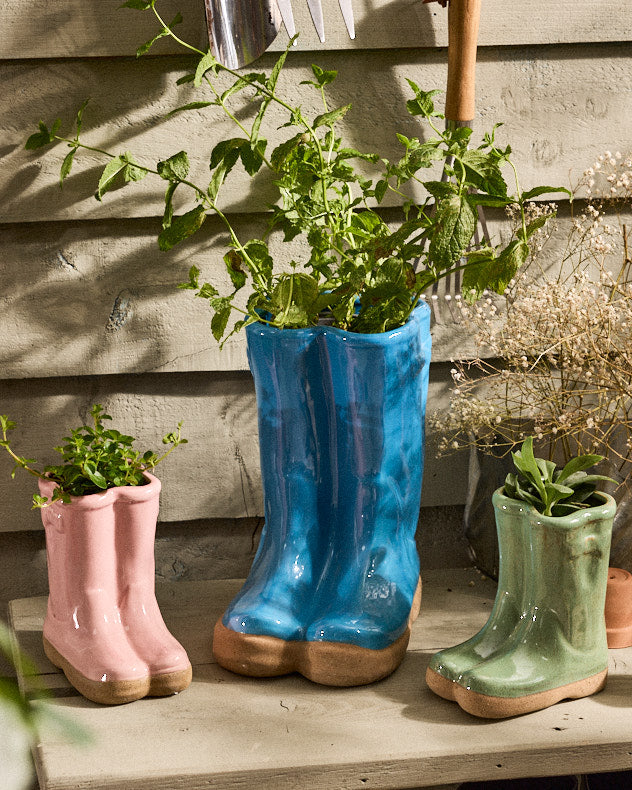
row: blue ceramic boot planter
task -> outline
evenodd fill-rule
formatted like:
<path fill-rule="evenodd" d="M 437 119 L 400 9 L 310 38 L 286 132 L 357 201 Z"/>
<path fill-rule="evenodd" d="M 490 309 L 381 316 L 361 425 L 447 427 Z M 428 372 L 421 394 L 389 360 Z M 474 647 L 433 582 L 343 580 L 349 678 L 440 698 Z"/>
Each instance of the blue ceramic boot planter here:
<path fill-rule="evenodd" d="M 277 330 L 257 324 L 248 327 L 249 357 L 257 393 L 266 525 L 253 567 L 244 586 L 215 628 L 213 650 L 220 665 L 237 672 L 258 677 L 298 671 L 315 681 L 332 685 L 354 685 L 371 682 L 392 672 L 402 659 L 408 642 L 410 621 L 419 606 L 419 564 L 414 537 L 418 519 L 423 465 L 423 428 L 430 356 L 429 309 L 420 304 L 404 327 L 380 335 L 361 335 L 323 326 L 302 330 Z"/>

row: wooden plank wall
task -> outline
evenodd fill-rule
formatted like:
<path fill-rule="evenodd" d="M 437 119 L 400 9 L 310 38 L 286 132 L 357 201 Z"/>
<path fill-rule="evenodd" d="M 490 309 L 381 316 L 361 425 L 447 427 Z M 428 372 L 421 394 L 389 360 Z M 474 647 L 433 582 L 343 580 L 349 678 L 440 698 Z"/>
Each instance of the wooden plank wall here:
<path fill-rule="evenodd" d="M 118 151 L 130 150 L 146 164 L 185 148 L 191 153 L 193 173 L 204 175 L 211 147 L 230 131 L 225 122 L 202 112 L 165 120 L 166 112 L 189 99 L 191 87 L 175 87 L 176 79 L 191 69 L 191 62 L 168 39 L 160 42 L 151 56 L 136 61 L 133 51 L 154 32 L 151 14 L 117 8 L 120 0 L 59 0 L 46 6 L 32 0 L 5 0 L 0 6 L 0 236 L 0 411 L 11 414 L 21 425 L 15 441 L 28 454 L 50 460 L 48 449 L 67 428 L 85 418 L 90 404 L 100 399 L 125 429 L 151 445 L 181 418 L 191 442 L 162 471 L 165 489 L 161 518 L 166 521 L 259 515 L 261 510 L 255 404 L 242 336 L 233 339 L 221 353 L 210 335 L 206 306 L 175 288 L 193 262 L 205 273 L 221 271 L 224 237 L 212 220 L 190 244 L 162 254 L 155 244 L 164 185 L 150 180 L 107 195 L 101 204 L 92 198 L 100 160 L 84 153 L 61 191 L 57 182 L 63 147 L 43 157 L 22 147 L 39 119 L 63 118 L 65 132 L 82 100 L 92 97 L 85 114 L 85 143 Z M 479 129 L 504 121 L 501 137 L 511 141 L 524 188 L 537 183 L 572 184 L 602 149 L 632 149 L 632 4 L 627 0 L 565 0 L 561 2 L 486 0 L 481 28 L 477 97 Z M 340 71 L 331 102 L 355 104 L 342 129 L 356 147 L 397 156 L 396 131 L 417 135 L 417 122 L 405 114 L 406 76 L 426 87 L 443 87 L 446 74 L 446 10 L 414 0 L 355 2 L 357 40 L 348 40 L 336 0 L 323 0 L 328 41 L 322 46 L 313 31 L 304 0 L 293 5 L 301 34 L 280 86 L 315 111 L 314 99 L 299 82 L 309 76 L 311 62 Z M 0 531 L 38 529 L 38 516 L 28 511 L 30 480 L 8 481 L 9 459 L 0 457 Z M 436 325 L 431 394 L 432 405 L 446 403 L 451 358 L 473 350 L 449 318 Z M 438 462 L 428 453 L 424 505 L 458 504 L 464 502 L 466 459 Z M 235 177 L 223 200 L 245 236 L 264 221 L 261 198 L 243 178 Z M 158 0 L 167 20 L 179 9 L 185 18 L 179 34 L 198 46 L 205 46 L 202 0 Z M 283 49 L 288 38 L 282 29 L 273 49 Z M 260 64 L 270 68 L 276 56 L 266 53 Z M 197 479 L 204 494 L 189 493 Z M 396 220 L 396 206 L 386 212 Z"/>

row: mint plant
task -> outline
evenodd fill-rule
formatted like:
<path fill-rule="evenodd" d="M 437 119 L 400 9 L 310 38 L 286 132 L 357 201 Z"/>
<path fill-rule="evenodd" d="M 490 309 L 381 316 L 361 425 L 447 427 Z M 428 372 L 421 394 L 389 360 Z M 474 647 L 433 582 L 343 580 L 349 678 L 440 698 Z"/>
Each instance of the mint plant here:
<path fill-rule="evenodd" d="M 1 445 L 11 456 L 15 463 L 11 476 L 15 476 L 16 471 L 21 468 L 36 477 L 57 483 L 50 501 L 71 502 L 70 497 L 98 493 L 114 487 L 144 485 L 147 481 L 143 472 L 153 469 L 169 455 L 175 447 L 188 442 L 181 435 L 182 422 L 178 423 L 177 429 L 163 437 L 162 444 L 171 446 L 161 455 L 151 450 L 141 453 L 133 448 L 135 439 L 116 430 L 106 428 L 104 421 L 112 419 L 98 403 L 91 408 L 92 425 L 84 425 L 71 431 L 69 436 L 63 438 L 63 445 L 53 448 L 62 456 L 63 464 L 45 466 L 42 471 L 32 467 L 36 460 L 18 456 L 11 447 L 8 435 L 17 425 L 5 415 L 0 415 Z M 33 498 L 33 507 L 43 507 L 50 503 L 47 498 L 36 494 Z"/>
<path fill-rule="evenodd" d="M 506 478 L 503 493 L 510 498 L 524 501 L 546 516 L 564 516 L 583 508 L 594 506 L 597 502 L 594 497 L 598 484 L 604 481 L 617 484 L 614 479 L 601 475 L 589 474 L 585 471 L 604 459 L 601 455 L 581 455 L 571 459 L 561 470 L 554 462 L 533 456 L 533 437 L 528 437 L 523 443 L 520 450 L 511 453 L 517 473 L 509 473 Z"/>
<path fill-rule="evenodd" d="M 201 282 L 199 269 L 191 267 L 187 281 L 179 286 L 208 301 L 213 313 L 211 328 L 216 340 L 225 339 L 233 310 L 240 316 L 227 336 L 256 320 L 282 329 L 314 326 L 325 313 L 334 326 L 362 333 L 383 332 L 404 324 L 426 289 L 442 278 L 462 271 L 463 296 L 472 302 L 488 288 L 501 294 L 529 253 L 529 239 L 543 222 L 527 222 L 525 204 L 542 194 L 569 190 L 541 186 L 522 193 L 508 147 L 495 144 L 495 126 L 478 147 L 470 148 L 472 131 L 467 128 L 438 129 L 441 117 L 432 100 L 439 91 L 425 91 L 408 79 L 412 95 L 406 105 L 408 113 L 423 120 L 429 133 L 426 141 L 397 134 L 403 153 L 395 163 L 374 152 L 362 152 L 345 144 L 336 129 L 352 104 L 330 107 L 326 91 L 338 73 L 312 65 L 313 79 L 304 82 L 319 95 L 323 111 L 312 117 L 278 92 L 278 83 L 290 46 L 269 72 L 238 73 L 220 64 L 209 51 L 204 52 L 182 41 L 172 29 L 182 20 L 179 14 L 168 25 L 157 10 L 157 0 L 127 0 L 122 6 L 154 14 L 158 23 L 158 34 L 138 49 L 137 56 L 145 55 L 159 38 L 169 36 L 197 57 L 196 68 L 177 82 L 205 90 L 205 98 L 176 108 L 169 115 L 203 109 L 222 111 L 235 125 L 235 136 L 218 143 L 209 153 L 210 181 L 199 185 L 190 180 L 188 152 L 178 151 L 152 165 L 142 163 L 130 152 L 117 153 L 86 146 L 80 138 L 86 102 L 77 112 L 74 136 L 61 136 L 59 118 L 50 127 L 40 121 L 39 130 L 28 138 L 25 148 L 36 149 L 62 142 L 70 148 L 61 165 L 60 184 L 67 178 L 79 150 L 95 151 L 108 159 L 95 190 L 99 201 L 113 188 L 151 176 L 165 180 L 165 208 L 157 244 L 166 251 L 198 232 L 208 215 L 216 214 L 228 230 L 231 245 L 224 258 L 233 289 L 221 294 L 213 283 Z M 219 204 L 220 189 L 235 167 L 242 167 L 252 178 L 263 168 L 272 173 L 279 199 L 271 209 L 269 227 L 263 237 L 242 240 Z M 521 221 L 507 244 L 474 243 L 478 206 L 514 207 Z M 266 241 L 274 229 L 282 230 L 285 241 L 304 238 L 305 258 L 291 262 L 290 271 L 278 271 Z M 404 220 L 393 232 L 377 210 L 388 192 L 396 193 L 404 205 Z M 269 152 L 267 137 L 274 131 L 267 113 L 274 104 L 286 113 L 287 138 Z M 174 216 L 173 198 L 176 191 L 190 194 L 191 208 Z M 416 204 L 404 190 L 412 183 L 422 184 L 426 198 Z M 448 180 L 438 181 L 423 172 L 441 165 Z M 515 187 L 512 195 L 503 174 L 504 166 L 513 172 Z M 372 179 L 355 169 L 359 161 L 376 172 Z M 244 120 L 243 106 L 256 105 L 252 122 Z M 250 298 L 241 300 L 237 294 L 248 285 Z M 226 76 L 233 81 L 226 89 Z"/>

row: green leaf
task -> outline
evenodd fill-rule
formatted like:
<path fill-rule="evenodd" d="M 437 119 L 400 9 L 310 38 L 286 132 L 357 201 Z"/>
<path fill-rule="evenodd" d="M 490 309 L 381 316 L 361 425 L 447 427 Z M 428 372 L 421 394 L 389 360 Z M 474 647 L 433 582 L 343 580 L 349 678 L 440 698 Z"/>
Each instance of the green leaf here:
<path fill-rule="evenodd" d="M 435 227 L 430 242 L 428 253 L 433 265 L 440 270 L 446 269 L 460 259 L 471 240 L 476 228 L 477 216 L 466 195 L 454 195 L 440 201 L 437 206 Z"/>
<path fill-rule="evenodd" d="M 90 480 L 99 488 L 104 490 L 108 488 L 108 482 L 104 476 L 94 466 L 86 464 L 83 471 Z"/>
<path fill-rule="evenodd" d="M 583 471 L 595 465 L 603 460 L 604 456 L 593 454 L 587 454 L 578 456 L 570 460 L 564 467 L 557 478 L 557 482 L 561 482 L 578 472 Z"/>
<path fill-rule="evenodd" d="M 245 145 L 249 145 L 249 140 L 242 138 L 229 138 L 221 141 L 215 145 L 211 153 L 210 164 L 210 169 L 213 170 L 219 163 L 224 162 L 228 173 L 232 168 L 238 159 L 240 149 Z"/>
<path fill-rule="evenodd" d="M 377 182 L 375 186 L 375 197 L 378 203 L 381 203 L 385 195 L 388 188 L 388 180 L 382 179 Z"/>
<path fill-rule="evenodd" d="M 539 469 L 535 459 L 533 448 L 533 437 L 527 437 L 524 441 L 520 450 L 512 454 L 515 464 L 519 469 L 527 474 L 531 482 L 537 487 L 540 492 L 544 492 L 544 485 L 541 479 Z"/>
<path fill-rule="evenodd" d="M 317 82 L 318 86 L 322 87 L 333 82 L 336 78 L 338 73 L 336 70 L 324 70 L 316 64 L 312 64 L 311 67 Z"/>
<path fill-rule="evenodd" d="M 162 38 L 170 35 L 170 29 L 183 21 L 181 14 L 177 13 L 176 15 L 168 26 L 163 28 L 151 39 L 139 47 L 136 52 L 136 56 L 140 57 L 146 54 L 156 42 Z M 153 7 L 153 2 L 151 4 Z"/>
<path fill-rule="evenodd" d="M 450 198 L 456 194 L 458 197 L 459 191 L 457 185 L 448 181 L 427 181 L 422 183 L 426 190 L 437 199 L 441 199 Z"/>
<path fill-rule="evenodd" d="M 218 341 L 221 339 L 225 332 L 228 321 L 231 313 L 231 309 L 230 304 L 217 310 L 213 316 L 211 323 L 211 329 L 214 339 Z"/>
<path fill-rule="evenodd" d="M 313 127 L 315 129 L 321 126 L 331 126 L 340 119 L 351 109 L 352 105 L 348 104 L 317 116 L 314 120 Z"/>
<path fill-rule="evenodd" d="M 220 188 L 226 177 L 238 160 L 242 146 L 250 146 L 249 141 L 243 138 L 233 138 L 220 141 L 214 148 L 211 154 L 210 169 L 214 171 L 207 191 L 211 201 L 215 201 Z"/>
<path fill-rule="evenodd" d="M 205 210 L 203 206 L 198 206 L 183 215 L 173 218 L 170 225 L 162 230 L 158 238 L 159 248 L 163 251 L 167 251 L 197 232 L 204 222 L 206 218 Z"/>
<path fill-rule="evenodd" d="M 473 204 L 493 208 L 503 208 L 515 202 L 514 198 L 504 197 L 495 197 L 474 192 L 476 193 L 470 194 L 470 199 Z"/>
<path fill-rule="evenodd" d="M 499 294 L 503 294 L 520 266 L 526 261 L 530 249 L 524 240 L 515 240 L 497 255 L 495 249 L 486 248 L 468 254 L 466 267 L 463 272 L 462 288 L 464 296 L 469 303 L 473 302 L 480 297 L 487 288 Z"/>
<path fill-rule="evenodd" d="M 70 173 L 75 155 L 78 147 L 74 146 L 68 153 L 65 157 L 62 163 L 60 171 L 60 187 L 63 187 L 63 183 Z"/>
<path fill-rule="evenodd" d="M 260 169 L 263 163 L 267 144 L 266 140 L 259 138 L 254 144 L 246 145 L 242 145 L 240 149 L 240 158 L 245 170 L 250 176 L 254 176 Z"/>
<path fill-rule="evenodd" d="M 526 230 L 526 237 L 529 238 L 539 229 L 543 227 L 553 215 L 544 215 L 537 218 L 527 225 Z"/>
<path fill-rule="evenodd" d="M 526 201 L 545 194 L 558 193 L 562 192 L 572 197 L 572 193 L 569 189 L 562 187 L 539 186 L 522 193 L 522 199 Z"/>
<path fill-rule="evenodd" d="M 90 100 L 89 98 L 84 100 L 84 101 L 79 108 L 76 114 L 75 124 L 76 126 L 76 139 L 78 141 L 82 126 L 83 114 L 86 107 Z"/>
<path fill-rule="evenodd" d="M 25 144 L 25 150 L 35 150 L 55 142 L 55 135 L 61 124 L 61 120 L 57 119 L 54 123 L 50 131 L 43 121 L 39 121 L 39 132 L 32 134 L 27 140 Z"/>
<path fill-rule="evenodd" d="M 201 84 L 206 72 L 211 69 L 215 70 L 219 63 L 209 50 L 209 51 L 204 54 L 198 63 L 193 80 L 195 87 L 199 87 Z"/>
<path fill-rule="evenodd" d="M 241 76 L 227 89 L 221 94 L 221 102 L 225 102 L 229 97 L 237 93 L 250 86 L 256 85 L 256 83 L 265 84 L 266 80 L 266 76 L 265 73 L 257 72 L 252 72 Z"/>
<path fill-rule="evenodd" d="M 291 43 L 288 46 L 280 55 L 272 69 L 270 75 L 265 84 L 268 89 L 271 93 L 274 93 L 282 69 L 285 63 Z"/>
<path fill-rule="evenodd" d="M 165 207 L 163 215 L 162 224 L 163 229 L 169 227 L 171 224 L 173 216 L 173 197 L 176 190 L 179 185 L 179 182 L 170 182 L 167 187 L 165 195 Z"/>
<path fill-rule="evenodd" d="M 246 273 L 242 270 L 243 259 L 239 253 L 235 250 L 230 250 L 223 258 L 235 290 L 241 289 L 246 283 Z"/>
<path fill-rule="evenodd" d="M 127 165 L 127 161 L 120 155 L 112 158 L 105 167 L 100 178 L 96 194 L 97 199 L 100 200 L 106 192 L 110 191 L 116 187 L 117 182 L 122 175 Z"/>
<path fill-rule="evenodd" d="M 407 101 L 406 106 L 409 113 L 414 116 L 418 115 L 422 115 L 427 118 L 437 116 L 432 99 L 436 95 L 442 92 L 438 90 L 432 90 L 427 92 L 423 91 L 411 80 L 407 79 L 408 84 L 412 88 L 415 98 Z"/>
<path fill-rule="evenodd" d="M 493 197 L 507 197 L 507 185 L 501 171 L 497 154 L 479 149 L 469 149 L 458 155 L 458 159 L 465 168 L 468 183 Z"/>
<path fill-rule="evenodd" d="M 127 0 L 118 7 L 120 8 L 130 8 L 140 10 L 148 10 L 152 8 L 154 4 L 155 0 Z"/>
<path fill-rule="evenodd" d="M 181 181 L 187 178 L 190 166 L 188 156 L 186 151 L 182 150 L 163 161 L 158 162 L 157 170 L 161 178 L 171 181 Z"/>
<path fill-rule="evenodd" d="M 203 101 L 194 101 L 196 102 L 191 102 L 185 105 L 183 105 L 172 110 L 164 117 L 168 118 L 180 112 L 185 111 L 191 110 L 200 109 L 217 104 L 217 102 Z"/>
<path fill-rule="evenodd" d="M 278 172 L 280 171 L 292 152 L 303 140 L 303 133 L 298 133 L 293 137 L 282 143 L 275 148 L 271 155 L 270 160 L 272 167 Z"/>
<path fill-rule="evenodd" d="M 130 153 L 126 152 L 123 157 L 126 163 L 126 166 L 123 171 L 123 177 L 125 182 L 137 182 L 143 179 L 147 174 L 146 169 L 142 167 L 135 161 Z"/>

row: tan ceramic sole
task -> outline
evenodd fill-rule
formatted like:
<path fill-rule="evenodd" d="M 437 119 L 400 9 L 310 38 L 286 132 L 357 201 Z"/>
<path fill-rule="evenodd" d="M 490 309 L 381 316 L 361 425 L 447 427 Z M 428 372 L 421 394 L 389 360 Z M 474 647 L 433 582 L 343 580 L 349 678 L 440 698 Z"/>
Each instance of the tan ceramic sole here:
<path fill-rule="evenodd" d="M 565 699 L 576 699 L 591 695 L 602 690 L 605 686 L 608 670 L 606 669 L 599 673 L 579 681 L 541 692 L 514 698 L 484 695 L 465 688 L 457 683 L 453 684 L 454 699 L 464 711 L 478 717 L 496 719 L 511 717 L 536 711 L 553 705 Z"/>
<path fill-rule="evenodd" d="M 95 681 L 84 676 L 67 661 L 51 644 L 44 636 L 43 641 L 45 654 L 53 665 L 61 669 L 73 687 L 89 700 L 102 704 L 115 705 L 128 703 L 147 696 L 151 685 L 149 676 L 140 679 L 112 681 Z"/>
<path fill-rule="evenodd" d="M 453 681 L 444 677 L 429 667 L 428 666 L 426 673 L 426 683 L 431 690 L 436 694 L 446 700 L 455 701 L 455 687 L 457 684 Z"/>
<path fill-rule="evenodd" d="M 393 644 L 381 650 L 373 650 L 346 643 L 307 641 L 288 641 L 273 637 L 239 633 L 225 627 L 220 619 L 215 626 L 213 640 L 213 653 L 221 666 L 238 674 L 254 677 L 266 677 L 277 676 L 298 672 L 310 680 L 323 685 L 344 687 L 368 684 L 386 677 L 396 669 L 404 658 L 410 637 L 410 626 L 419 614 L 421 598 L 421 578 L 413 600 L 407 629 Z"/>
<path fill-rule="evenodd" d="M 192 680 L 192 668 L 190 664 L 186 669 L 170 673 L 154 675 L 150 676 L 150 687 L 147 696 L 156 697 L 168 696 L 182 692 L 189 686 Z"/>

